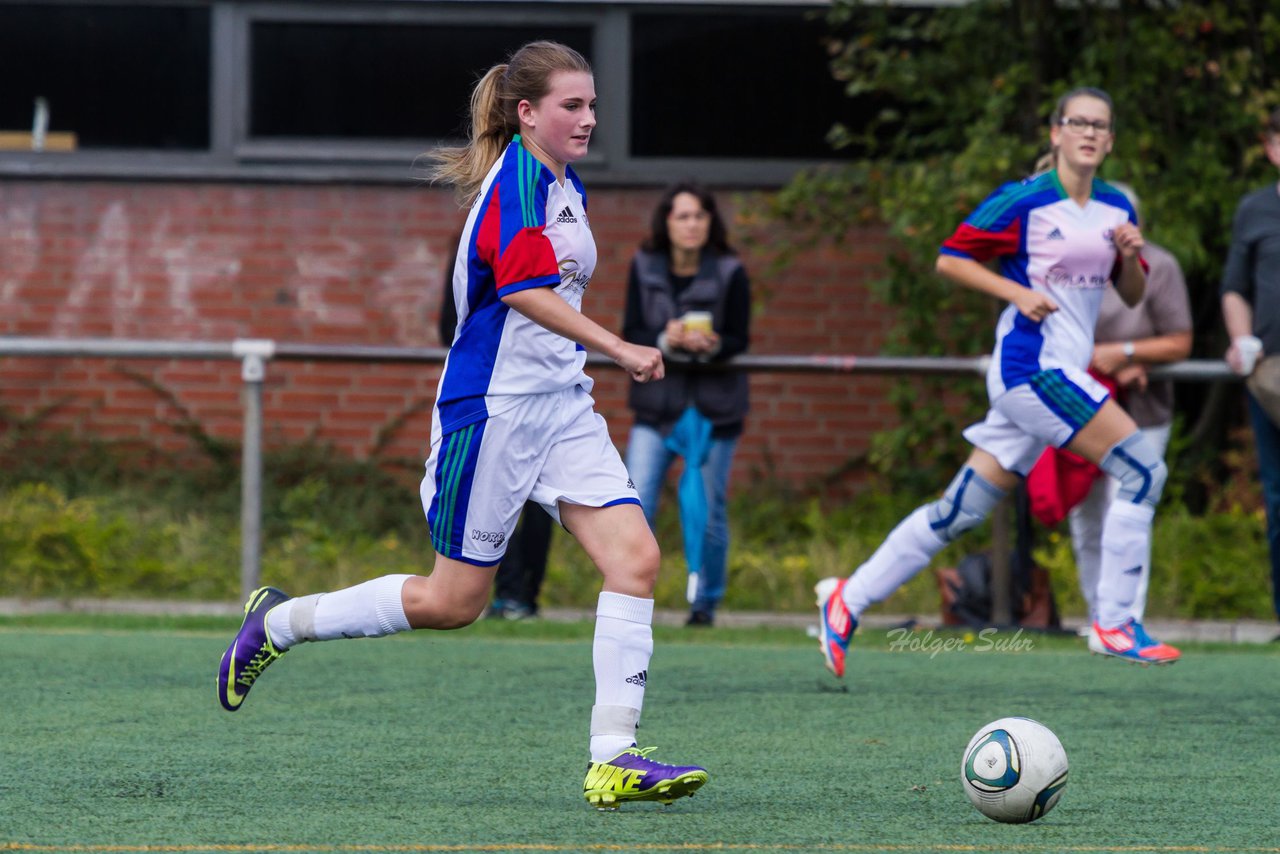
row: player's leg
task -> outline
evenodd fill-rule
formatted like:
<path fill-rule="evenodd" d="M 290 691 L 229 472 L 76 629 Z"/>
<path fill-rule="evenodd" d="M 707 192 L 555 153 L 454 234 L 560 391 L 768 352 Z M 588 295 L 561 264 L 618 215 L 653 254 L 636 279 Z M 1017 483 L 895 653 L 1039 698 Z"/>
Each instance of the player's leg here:
<path fill-rule="evenodd" d="M 451 629 L 469 625 L 485 609 L 495 567 L 479 567 L 437 555 L 436 567 L 428 577 L 399 574 L 379 577 L 341 590 L 292 598 L 278 589 L 267 587 L 254 591 L 245 607 L 246 617 L 225 653 L 219 668 L 218 685 L 220 703 L 229 711 L 237 711 L 262 671 L 296 644 L 342 638 L 379 637 L 419 628 Z"/>
<path fill-rule="evenodd" d="M 899 524 L 880 547 L 850 578 L 842 597 L 855 619 L 871 604 L 882 601 L 922 570 L 942 548 L 984 520 L 1009 490 L 1017 485 L 1018 476 L 1004 469 L 991 453 L 976 447 L 940 498 L 918 508 Z"/>
<path fill-rule="evenodd" d="M 605 421 L 593 411 L 591 397 L 579 389 L 564 393 L 559 410 L 564 420 L 549 451 L 531 497 L 552 512 L 583 547 L 604 578 L 597 606 L 593 659 L 596 688 L 590 728 L 590 756 L 583 794 L 593 806 L 608 810 L 627 800 L 656 800 L 664 803 L 692 793 L 708 779 L 705 770 L 696 766 L 678 766 L 655 762 L 635 746 L 635 732 L 641 713 L 653 647 L 653 591 L 660 565 L 660 552 L 641 507 L 631 479 L 611 441 Z"/>
<path fill-rule="evenodd" d="M 598 599 L 593 655 L 596 690 L 591 732 L 591 754 L 594 761 L 605 761 L 635 744 L 635 728 L 642 710 L 652 650 L 653 591 L 660 565 L 660 550 L 637 504 L 592 507 L 562 504 L 560 517 L 566 529 L 576 538 L 603 575 L 603 587 Z"/>
<path fill-rule="evenodd" d="M 1133 607 L 1134 618 L 1141 623 L 1144 619 L 1152 567 L 1151 554 L 1151 538 L 1148 537 L 1147 549 L 1144 556 L 1143 569 L 1135 595 Z M 1149 427 L 1140 427 L 1140 431 L 1150 444 L 1155 454 L 1164 459 L 1171 432 L 1171 424 Z M 1117 499 L 1121 485 L 1115 478 L 1107 477 L 1109 501 L 1113 502 Z"/>
<path fill-rule="evenodd" d="M 1069 511 L 1068 517 L 1079 587 L 1087 607 L 1089 632 L 1096 617 L 1096 592 L 1100 574 L 1102 529 L 1106 511 L 1110 503 L 1116 481 L 1108 476 L 1095 480 L 1085 498 Z"/>
<path fill-rule="evenodd" d="M 431 576 L 388 575 L 336 591 L 293 598 L 274 588 L 263 588 L 252 593 L 241 628 L 223 655 L 217 678 L 219 701 L 229 712 L 237 710 L 264 669 L 297 643 L 345 638 L 378 637 L 417 628 L 453 629 L 471 624 L 485 608 L 495 571 L 536 474 L 504 463 L 507 453 L 518 452 L 526 406 L 498 417 L 475 423 L 445 435 L 433 428 L 432 450 L 420 492 L 438 556 Z"/>
<path fill-rule="evenodd" d="M 624 801 L 653 800 L 665 803 L 692 794 L 707 781 L 707 771 L 699 766 L 670 765 L 647 758 L 652 748 L 637 748 L 635 733 L 643 705 L 652 651 L 653 588 L 660 564 L 660 552 L 638 504 L 623 504 L 605 507 L 561 505 L 562 523 L 577 538 L 605 578 L 597 609 L 593 654 L 596 689 L 590 732 L 591 759 L 584 782 L 584 798 L 599 809 L 614 809 Z"/>
<path fill-rule="evenodd" d="M 821 647 L 827 667 L 837 676 L 843 676 L 845 656 L 860 615 L 869 605 L 882 601 L 926 567 L 935 555 L 949 543 L 984 520 L 1003 497 L 1017 482 L 1018 476 L 1005 469 L 993 454 L 976 447 L 940 499 L 917 508 L 895 527 L 877 550 L 846 580 L 824 580 L 816 590 L 819 598 Z"/>
<path fill-rule="evenodd" d="M 1098 465 L 1106 474 L 1120 481 L 1116 499 L 1108 508 L 1103 524 L 1100 576 L 1097 591 L 1097 613 L 1089 648 L 1095 652 L 1143 663 L 1171 663 L 1181 657 L 1179 651 L 1150 637 L 1134 614 L 1134 605 L 1149 556 L 1152 521 L 1168 473 L 1162 457 L 1115 401 L 1107 400 L 1070 441 L 1069 449 Z"/>

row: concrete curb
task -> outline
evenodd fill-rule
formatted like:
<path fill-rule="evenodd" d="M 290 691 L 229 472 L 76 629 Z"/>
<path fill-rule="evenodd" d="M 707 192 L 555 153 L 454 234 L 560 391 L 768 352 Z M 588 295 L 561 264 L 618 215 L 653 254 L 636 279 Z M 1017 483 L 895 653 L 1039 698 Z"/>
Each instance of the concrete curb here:
<path fill-rule="evenodd" d="M 0 615 L 8 616 L 65 613 L 134 615 L 207 616 L 235 616 L 241 614 L 243 606 L 236 603 L 151 600 L 71 598 L 67 599 L 28 599 L 0 597 Z M 1150 619 L 1145 624 L 1152 636 L 1172 642 L 1196 641 L 1234 643 L 1268 643 L 1280 637 L 1280 625 L 1274 622 L 1254 620 L 1206 621 Z M 790 628 L 803 632 L 816 627 L 817 613 L 804 614 L 722 611 L 717 614 L 717 624 L 726 627 L 767 627 Z M 870 628 L 890 628 L 914 622 L 922 629 L 941 627 L 938 615 L 925 616 L 870 614 L 863 617 L 862 624 Z M 543 619 L 559 622 L 589 621 L 595 616 L 591 609 L 547 607 L 539 612 Z M 682 626 L 686 618 L 685 611 L 658 610 L 655 614 L 655 624 L 667 626 Z M 1066 618 L 1065 626 L 1073 628 L 1083 623 L 1083 618 Z"/>

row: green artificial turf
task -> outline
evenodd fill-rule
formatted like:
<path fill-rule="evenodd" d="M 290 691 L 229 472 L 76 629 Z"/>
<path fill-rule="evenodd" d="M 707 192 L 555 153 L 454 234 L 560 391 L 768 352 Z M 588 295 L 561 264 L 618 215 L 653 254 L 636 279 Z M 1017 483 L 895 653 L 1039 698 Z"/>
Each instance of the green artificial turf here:
<path fill-rule="evenodd" d="M 1274 828 L 1280 656 L 1272 647 L 1196 646 L 1172 668 L 1143 668 L 1089 656 L 1078 639 L 1029 635 L 895 634 L 861 634 L 843 684 L 825 674 L 813 642 L 796 630 L 658 630 L 640 735 L 642 746 L 659 745 L 655 758 L 705 764 L 712 778 L 696 797 L 672 805 L 632 804 L 615 813 L 594 812 L 581 798 L 589 710 L 593 699 L 589 624 L 484 624 L 462 631 L 312 645 L 292 652 L 264 676 L 240 712 L 228 714 L 217 705 L 213 674 L 235 622 L 65 617 L 0 621 L 0 675 L 8 689 L 0 722 L 0 850 L 59 851 L 743 851 L 1280 852 Z M 1013 713 L 1038 718 L 1057 732 L 1071 758 L 1070 780 L 1059 807 L 1034 825 L 1010 826 L 989 822 L 969 805 L 958 780 L 961 750 L 981 724 Z"/>

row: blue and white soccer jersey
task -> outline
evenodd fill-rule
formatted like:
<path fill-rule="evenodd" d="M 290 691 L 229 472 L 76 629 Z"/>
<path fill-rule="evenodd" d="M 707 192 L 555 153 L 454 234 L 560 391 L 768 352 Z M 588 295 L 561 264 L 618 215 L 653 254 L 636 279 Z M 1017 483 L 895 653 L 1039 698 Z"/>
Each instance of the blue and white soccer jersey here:
<path fill-rule="evenodd" d="M 460 242 L 452 287 L 459 322 L 438 388 L 436 414 L 448 433 L 514 404 L 512 396 L 557 391 L 576 385 L 590 391 L 593 383 L 583 371 L 586 352 L 574 342 L 544 328 L 505 305 L 500 297 L 529 288 L 550 287 L 576 311 L 596 266 L 596 246 L 587 220 L 585 191 L 571 167 L 563 184 L 522 146 L 518 135 L 489 173 L 470 212 Z"/>
<path fill-rule="evenodd" d="M 453 284 L 459 324 L 441 376 L 433 416 L 431 451 L 420 490 L 435 549 L 445 556 L 481 566 L 499 563 L 526 499 L 538 501 L 558 520 L 560 501 L 590 506 L 640 502 L 603 421 L 593 410 L 592 381 L 584 372 L 585 351 L 574 342 L 548 330 L 503 303 L 501 296 L 529 288 L 549 287 L 577 311 L 596 264 L 596 248 L 587 217 L 585 191 L 571 168 L 563 184 L 522 146 L 518 135 L 489 173 L 472 208 L 460 242 Z"/>
<path fill-rule="evenodd" d="M 986 199 L 943 245 L 940 252 L 982 262 L 998 258 L 1000 274 L 1028 288 L 1048 294 L 1060 308 L 1040 322 L 1030 321 L 1011 304 L 1000 315 L 987 385 L 992 407 L 985 422 L 969 427 L 964 435 L 972 444 L 994 455 L 1005 469 L 1026 475 L 1047 444 L 1064 447 L 1105 402 L 1109 392 L 1086 372 L 1093 352 L 1093 333 L 1104 290 L 1118 276 L 1121 259 L 1112 239 L 1116 226 L 1137 220 L 1131 205 L 1121 192 L 1095 179 L 1090 200 L 1082 207 L 1068 196 L 1053 170 L 1002 187 Z"/>

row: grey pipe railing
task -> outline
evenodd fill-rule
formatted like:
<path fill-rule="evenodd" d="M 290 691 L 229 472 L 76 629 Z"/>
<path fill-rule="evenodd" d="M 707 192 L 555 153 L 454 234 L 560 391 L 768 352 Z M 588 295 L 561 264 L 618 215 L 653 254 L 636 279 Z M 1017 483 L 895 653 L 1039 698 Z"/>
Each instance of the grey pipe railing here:
<path fill-rule="evenodd" d="M 267 364 L 270 360 L 393 363 L 442 363 L 448 352 L 446 348 L 316 344 L 279 342 L 268 339 L 237 339 L 226 342 L 81 338 L 0 337 L 0 357 L 55 357 L 240 360 L 244 407 L 242 462 L 241 573 L 242 599 L 258 586 L 261 578 L 262 390 Z M 751 354 L 717 363 L 717 369 L 766 373 L 984 375 L 991 357 L 922 357 L 839 355 L 759 355 Z M 1188 360 L 1151 369 L 1150 376 L 1187 382 L 1240 381 L 1223 360 Z M 1007 549 L 996 548 L 993 590 L 1008 591 Z M 993 620 L 999 623 L 1009 623 L 1007 595 L 993 605 Z M 615 367 L 607 357 L 589 353 L 587 363 L 595 367 Z"/>

